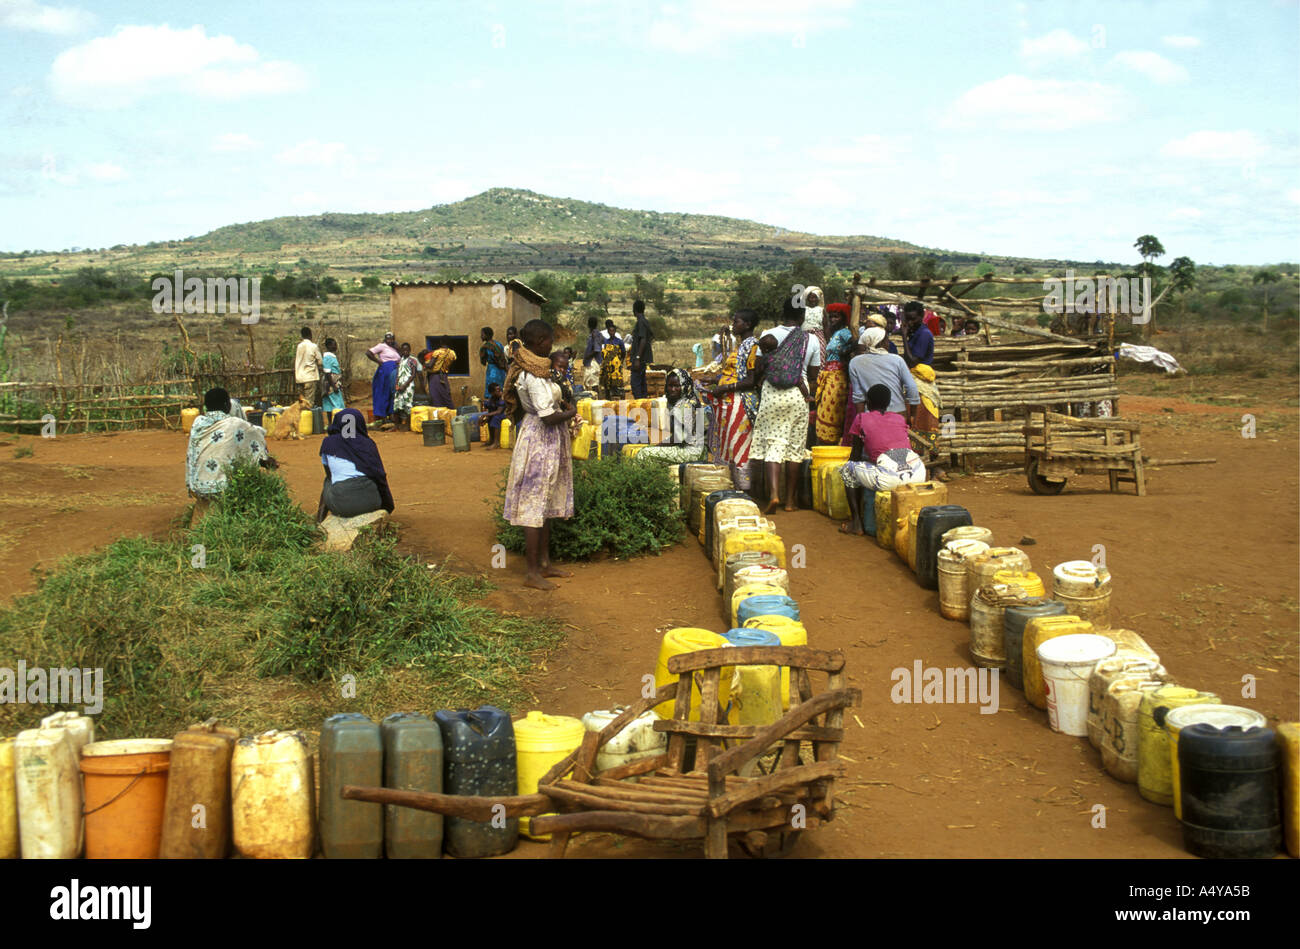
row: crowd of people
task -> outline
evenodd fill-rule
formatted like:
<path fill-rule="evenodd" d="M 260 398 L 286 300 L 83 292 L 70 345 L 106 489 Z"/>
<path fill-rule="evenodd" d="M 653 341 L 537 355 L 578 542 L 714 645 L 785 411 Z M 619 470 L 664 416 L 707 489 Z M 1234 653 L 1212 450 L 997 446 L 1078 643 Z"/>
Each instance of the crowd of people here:
<path fill-rule="evenodd" d="M 720 369 L 715 385 L 704 385 L 682 367 L 668 371 L 663 388 L 668 410 L 658 439 L 633 455 L 638 463 L 678 464 L 707 461 L 730 466 L 734 485 L 757 494 L 762 478 L 768 513 L 796 510 L 800 469 L 810 447 L 836 444 L 851 449 L 840 475 L 847 488 L 884 489 L 943 475 L 932 452 L 939 430 L 941 403 L 933 369 L 934 337 L 946 327 L 918 302 L 864 311 L 855 337 L 848 304 L 824 304 L 820 288 L 810 287 L 786 300 L 776 325 L 762 330 L 754 310 L 741 309 L 710 339 L 710 355 Z M 491 327 L 482 327 L 478 357 L 486 372 L 482 407 L 490 435 L 484 447 L 499 448 L 502 421 L 510 418 L 517 431 L 504 505 L 505 520 L 525 530 L 527 586 L 551 590 L 551 578 L 568 576 L 548 561 L 550 523 L 573 514 L 571 439 L 578 425 L 577 400 L 584 391 L 611 402 L 625 398 L 625 364 L 633 398 L 645 398 L 654 337 L 642 301 L 635 301 L 633 332 L 620 336 L 613 320 L 588 322 L 589 334 L 579 366 L 573 348 L 555 350 L 553 327 L 536 318 L 498 342 Z M 335 340 L 326 338 L 323 353 L 305 326 L 294 359 L 299 398 L 334 412 L 320 454 L 325 476 L 316 516 L 351 516 L 395 507 L 383 464 L 362 412 L 344 407 Z M 373 424 L 382 429 L 407 425 L 417 395 L 434 407 L 454 407 L 447 375 L 458 358 L 446 339 L 436 338 L 416 356 L 390 332 L 365 354 L 377 366 L 372 381 Z M 193 424 L 187 458 L 187 487 L 196 499 L 207 500 L 224 490 L 227 465 L 243 460 L 273 467 L 263 430 L 246 422 L 224 390 L 212 389 L 205 397 L 205 412 Z M 861 534 L 856 490 L 848 491 L 853 517 L 840 530 Z M 978 332 L 970 320 L 959 331 Z"/>

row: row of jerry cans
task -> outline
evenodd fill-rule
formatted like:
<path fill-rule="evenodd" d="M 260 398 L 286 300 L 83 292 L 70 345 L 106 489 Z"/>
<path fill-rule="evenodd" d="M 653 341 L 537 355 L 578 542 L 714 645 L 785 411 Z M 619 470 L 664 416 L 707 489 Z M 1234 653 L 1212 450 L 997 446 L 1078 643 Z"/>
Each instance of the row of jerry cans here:
<path fill-rule="evenodd" d="M 1053 569 L 1053 600 L 1020 549 L 990 547 L 991 534 L 980 528 L 957 525 L 941 533 L 936 567 L 941 571 L 940 600 L 945 617 L 955 618 L 946 604 L 955 574 L 970 593 L 971 653 L 975 664 L 996 669 L 1037 708 L 1047 710 L 1052 730 L 1087 738 L 1100 751 L 1103 767 L 1116 779 L 1136 783 L 1144 799 L 1173 808 L 1183 824 L 1185 846 L 1191 853 L 1209 857 L 1271 856 L 1284 843 L 1291 854 L 1300 856 L 1300 813 L 1297 809 L 1297 725 L 1284 724 L 1274 733 L 1259 712 L 1222 704 L 1215 694 L 1174 685 L 1157 655 L 1135 631 L 1110 628 L 1110 574 L 1086 561 L 1066 562 Z M 921 507 L 904 490 L 901 507 L 911 507 L 907 518 L 894 518 L 896 544 L 899 532 L 924 533 L 925 518 L 936 506 Z M 915 539 L 913 549 L 929 544 Z"/>

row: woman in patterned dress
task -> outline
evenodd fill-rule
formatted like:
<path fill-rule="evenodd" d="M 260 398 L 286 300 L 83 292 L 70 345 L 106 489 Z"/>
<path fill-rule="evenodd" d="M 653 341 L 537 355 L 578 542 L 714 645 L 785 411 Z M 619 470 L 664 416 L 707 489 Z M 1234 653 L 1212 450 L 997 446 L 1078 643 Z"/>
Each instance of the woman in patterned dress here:
<path fill-rule="evenodd" d="M 644 448 L 632 457 L 635 462 L 650 461 L 673 465 L 704 461 L 708 427 L 706 411 L 695 389 L 694 383 L 686 369 L 675 368 L 669 373 L 665 381 L 665 396 L 669 409 L 670 426 L 668 439 L 663 444 Z"/>
<path fill-rule="evenodd" d="M 849 304 L 831 304 L 826 307 L 825 330 L 827 337 L 825 356 L 817 382 L 816 442 L 825 445 L 838 445 L 843 435 L 844 418 L 848 399 L 847 366 L 854 345 L 852 335 L 847 326 L 849 315 Z"/>
<path fill-rule="evenodd" d="M 572 575 L 551 565 L 549 547 L 551 520 L 573 516 L 574 500 L 569 422 L 577 415 L 573 406 L 562 410 L 559 386 L 552 382 L 549 356 L 553 345 L 553 328 L 536 318 L 524 325 L 521 335 L 522 345 L 514 352 L 504 388 L 507 416 L 516 420 L 518 434 L 512 455 L 503 514 L 506 520 L 524 531 L 527 568 L 525 586 L 548 591 L 556 587 L 548 578 Z"/>

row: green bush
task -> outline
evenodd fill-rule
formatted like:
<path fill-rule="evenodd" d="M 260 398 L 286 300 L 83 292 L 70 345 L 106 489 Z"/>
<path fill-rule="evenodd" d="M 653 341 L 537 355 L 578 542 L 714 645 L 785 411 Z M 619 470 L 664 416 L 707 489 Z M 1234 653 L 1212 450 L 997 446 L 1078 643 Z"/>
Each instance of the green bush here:
<path fill-rule="evenodd" d="M 678 542 L 683 535 L 683 517 L 674 505 L 680 489 L 665 467 L 657 464 L 639 464 L 617 457 L 577 461 L 573 465 L 574 517 L 553 522 L 550 540 L 550 554 L 557 560 L 587 559 L 605 551 L 624 558 L 646 553 L 655 553 Z M 524 530 L 507 523 L 502 516 L 506 484 L 503 480 L 494 513 L 498 524 L 497 538 L 510 552 L 524 552 Z"/>

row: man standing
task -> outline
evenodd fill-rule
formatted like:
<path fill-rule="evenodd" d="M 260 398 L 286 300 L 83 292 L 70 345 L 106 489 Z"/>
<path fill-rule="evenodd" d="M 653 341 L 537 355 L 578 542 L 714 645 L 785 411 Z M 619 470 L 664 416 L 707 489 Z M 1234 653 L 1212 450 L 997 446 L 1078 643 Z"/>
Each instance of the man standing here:
<path fill-rule="evenodd" d="M 301 330 L 301 339 L 295 351 L 295 379 L 299 396 L 314 407 L 319 405 L 318 391 L 323 365 L 321 352 L 312 339 L 312 330 L 304 325 Z"/>
<path fill-rule="evenodd" d="M 646 382 L 646 370 L 652 359 L 652 347 L 653 333 L 645 315 L 645 303 L 641 300 L 635 300 L 633 308 L 636 322 L 632 336 L 630 360 L 631 376 L 630 380 L 633 398 L 638 399 L 646 398 L 647 387 Z"/>
<path fill-rule="evenodd" d="M 909 301 L 903 306 L 905 343 L 903 355 L 908 367 L 919 364 L 932 365 L 934 349 L 934 336 L 928 327 L 924 325 L 925 309 L 919 301 Z"/>

